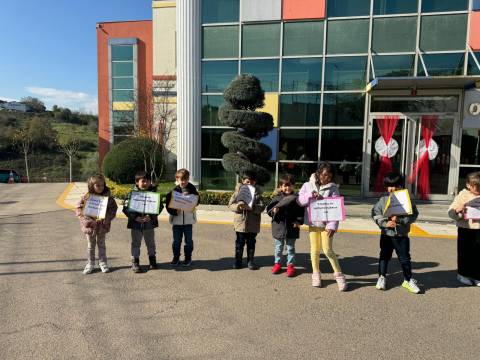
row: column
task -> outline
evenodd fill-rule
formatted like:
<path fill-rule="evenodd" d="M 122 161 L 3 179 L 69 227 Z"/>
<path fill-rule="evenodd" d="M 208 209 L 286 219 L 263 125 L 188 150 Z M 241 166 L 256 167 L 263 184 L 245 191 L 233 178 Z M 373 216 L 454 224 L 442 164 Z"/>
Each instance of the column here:
<path fill-rule="evenodd" d="M 176 18 L 177 22 L 177 66 L 177 168 L 186 168 L 191 172 L 190 181 L 197 186 L 201 180 L 201 0 L 177 0 Z"/>

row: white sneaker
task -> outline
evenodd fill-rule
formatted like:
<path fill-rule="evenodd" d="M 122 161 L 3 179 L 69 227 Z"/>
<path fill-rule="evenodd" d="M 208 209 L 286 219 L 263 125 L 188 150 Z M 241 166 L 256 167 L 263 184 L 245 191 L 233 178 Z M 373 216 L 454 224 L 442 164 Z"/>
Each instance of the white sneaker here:
<path fill-rule="evenodd" d="M 413 278 L 409 280 L 411 281 L 406 281 L 406 280 L 402 283 L 402 287 L 406 288 L 409 292 L 416 294 L 420 293 L 420 289 L 417 285 L 417 281 Z"/>
<path fill-rule="evenodd" d="M 87 263 L 83 271 L 83 275 L 90 274 L 93 272 L 94 268 L 94 264 L 88 263 Z"/>
<path fill-rule="evenodd" d="M 375 287 L 379 290 L 385 290 L 386 288 L 386 278 L 384 276 L 380 276 L 378 279 Z"/>
<path fill-rule="evenodd" d="M 461 275 L 459 274 L 457 274 L 457 280 L 461 283 L 467 286 L 472 286 L 474 285 L 474 281 L 471 281 L 473 280 L 469 278 Z M 480 285 L 476 285 L 479 286 L 480 286 Z"/>
<path fill-rule="evenodd" d="M 107 264 L 108 263 L 102 262 L 100 262 L 99 265 L 102 272 L 102 273 L 106 273 L 110 272 L 110 270 Z"/>
<path fill-rule="evenodd" d="M 476 286 L 480 287 L 480 280 L 472 279 L 475 286 Z"/>

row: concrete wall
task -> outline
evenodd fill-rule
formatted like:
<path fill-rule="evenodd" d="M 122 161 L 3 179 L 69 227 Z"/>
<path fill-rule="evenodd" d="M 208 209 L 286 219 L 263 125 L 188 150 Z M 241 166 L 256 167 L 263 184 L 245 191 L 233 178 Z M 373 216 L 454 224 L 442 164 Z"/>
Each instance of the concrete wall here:
<path fill-rule="evenodd" d="M 176 34 L 176 5 L 175 1 L 153 1 L 152 5 L 153 19 L 153 76 L 176 75 L 176 50 L 175 46 L 176 42 L 175 38 Z"/>

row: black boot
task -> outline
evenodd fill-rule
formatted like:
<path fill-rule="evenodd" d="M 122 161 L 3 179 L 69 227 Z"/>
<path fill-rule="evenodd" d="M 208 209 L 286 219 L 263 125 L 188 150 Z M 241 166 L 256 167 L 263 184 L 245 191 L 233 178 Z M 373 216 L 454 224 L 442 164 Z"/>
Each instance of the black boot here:
<path fill-rule="evenodd" d="M 242 267 L 242 261 L 243 253 L 236 251 L 235 254 L 235 259 L 233 265 L 233 269 L 241 269 Z"/>
<path fill-rule="evenodd" d="M 134 258 L 132 261 L 132 268 L 131 268 L 134 273 L 141 273 L 141 269 L 139 263 L 139 258 Z"/>
<path fill-rule="evenodd" d="M 149 256 L 149 264 L 150 262 L 149 269 L 151 270 L 158 269 L 158 268 L 156 260 L 156 256 L 155 255 L 153 256 Z"/>
<path fill-rule="evenodd" d="M 254 262 L 254 256 L 255 250 L 253 249 L 248 249 L 247 252 L 247 264 L 249 269 L 252 270 L 258 270 L 259 268 Z"/>

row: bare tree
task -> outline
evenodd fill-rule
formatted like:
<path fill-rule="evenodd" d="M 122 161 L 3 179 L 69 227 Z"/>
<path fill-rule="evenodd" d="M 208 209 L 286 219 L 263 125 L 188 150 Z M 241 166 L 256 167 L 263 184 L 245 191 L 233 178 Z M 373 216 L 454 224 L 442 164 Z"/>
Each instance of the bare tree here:
<path fill-rule="evenodd" d="M 69 182 L 72 182 L 72 160 L 74 156 L 78 153 L 80 145 L 80 141 L 76 134 L 73 133 L 67 136 L 61 138 L 57 138 L 57 142 L 60 150 L 68 156 L 69 160 Z"/>
<path fill-rule="evenodd" d="M 18 130 L 14 133 L 13 140 L 14 145 L 23 153 L 24 157 L 27 181 L 30 182 L 29 174 L 28 159 L 28 154 L 30 153 L 32 145 L 32 141 L 29 129 L 27 128 L 23 128 Z"/>

